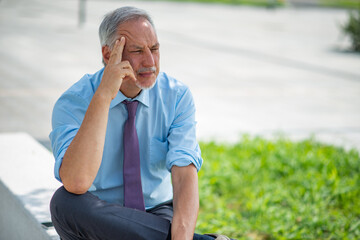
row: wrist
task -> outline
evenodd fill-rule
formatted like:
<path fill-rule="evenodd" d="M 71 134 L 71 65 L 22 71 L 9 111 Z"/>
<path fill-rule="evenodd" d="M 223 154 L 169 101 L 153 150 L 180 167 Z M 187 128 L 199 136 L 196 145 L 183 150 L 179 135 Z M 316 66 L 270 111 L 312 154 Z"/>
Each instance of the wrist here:
<path fill-rule="evenodd" d="M 108 91 L 105 90 L 107 89 L 98 88 L 98 89 L 95 93 L 93 98 L 97 99 L 101 102 L 105 103 L 106 104 L 110 104 L 110 102 L 111 102 L 113 98 L 110 92 Z"/>
<path fill-rule="evenodd" d="M 189 225 L 184 223 L 180 223 L 176 221 L 175 222 L 173 221 L 171 229 L 171 232 L 172 240 L 180 239 L 184 240 L 184 239 L 188 240 L 193 239 L 194 231 L 193 227 Z"/>

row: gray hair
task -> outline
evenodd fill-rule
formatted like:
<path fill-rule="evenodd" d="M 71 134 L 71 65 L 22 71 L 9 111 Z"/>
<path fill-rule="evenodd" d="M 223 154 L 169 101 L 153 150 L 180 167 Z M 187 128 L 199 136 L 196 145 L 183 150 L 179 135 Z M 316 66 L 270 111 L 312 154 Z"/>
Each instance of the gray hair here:
<path fill-rule="evenodd" d="M 113 46 L 118 37 L 117 33 L 118 27 L 121 24 L 131 20 L 136 20 L 140 18 L 145 18 L 151 24 L 155 32 L 155 27 L 151 18 L 147 12 L 141 9 L 135 7 L 131 7 L 127 6 L 128 7 L 122 7 L 115 10 L 106 14 L 99 28 L 99 34 L 100 42 L 102 47 L 108 45 L 111 50 Z"/>

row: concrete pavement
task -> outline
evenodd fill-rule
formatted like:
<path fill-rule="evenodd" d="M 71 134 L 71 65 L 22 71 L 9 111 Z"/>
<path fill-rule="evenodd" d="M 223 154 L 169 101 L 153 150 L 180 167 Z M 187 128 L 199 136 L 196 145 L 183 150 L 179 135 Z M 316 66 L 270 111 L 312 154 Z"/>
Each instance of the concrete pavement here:
<path fill-rule="evenodd" d="M 236 141 L 244 133 L 271 137 L 279 133 L 294 139 L 306 138 L 313 135 L 319 140 L 343 146 L 360 148 L 360 55 L 346 51 L 350 42 L 341 32 L 339 26 L 347 20 L 347 11 L 337 9 L 295 8 L 268 9 L 226 5 L 166 2 L 118 1 L 86 1 L 86 21 L 81 29 L 78 25 L 78 1 L 72 0 L 49 1 L 43 0 L 1 0 L 0 7 L 0 132 L 25 131 L 46 144 L 51 127 L 50 122 L 53 104 L 62 92 L 86 73 L 92 73 L 102 67 L 97 30 L 103 14 L 117 7 L 131 5 L 146 9 L 154 18 L 161 45 L 161 69 L 190 86 L 197 105 L 198 135 L 199 140 Z"/>

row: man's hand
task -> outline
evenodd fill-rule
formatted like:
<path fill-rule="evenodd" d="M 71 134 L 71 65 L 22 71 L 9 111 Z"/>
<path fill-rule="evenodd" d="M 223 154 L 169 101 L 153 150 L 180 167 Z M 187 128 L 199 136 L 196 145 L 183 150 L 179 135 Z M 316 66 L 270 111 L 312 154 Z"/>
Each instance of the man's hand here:
<path fill-rule="evenodd" d="M 110 96 L 111 100 L 115 98 L 121 86 L 124 79 L 131 81 L 137 81 L 132 67 L 128 61 L 122 61 L 122 57 L 124 48 L 126 42 L 125 37 L 121 37 L 120 41 L 116 40 L 113 50 L 111 52 L 110 57 L 108 63 L 105 68 L 101 83 L 98 89 L 100 92 L 105 94 L 105 96 Z"/>
<path fill-rule="evenodd" d="M 198 213 L 199 206 L 198 185 L 198 180 L 197 171 L 194 165 L 190 164 L 190 165 L 185 167 L 181 167 L 173 166 L 171 171 L 173 184 L 174 198 L 173 202 L 174 206 L 174 215 L 171 230 L 172 240 L 189 240 L 193 239 L 194 232 Z"/>
<path fill-rule="evenodd" d="M 132 67 L 128 61 L 122 61 L 122 55 L 125 44 L 125 39 L 123 36 L 120 41 L 116 41 L 114 48 L 110 55 L 108 63 L 105 68 L 102 80 L 90 103 L 80 128 L 67 150 L 64 156 L 62 164 L 60 168 L 60 176 L 66 190 L 72 193 L 79 194 L 85 193 L 90 187 L 96 176 L 101 164 L 105 139 L 109 110 L 111 100 L 115 98 L 124 80 L 129 81 L 135 81 L 135 76 Z"/>

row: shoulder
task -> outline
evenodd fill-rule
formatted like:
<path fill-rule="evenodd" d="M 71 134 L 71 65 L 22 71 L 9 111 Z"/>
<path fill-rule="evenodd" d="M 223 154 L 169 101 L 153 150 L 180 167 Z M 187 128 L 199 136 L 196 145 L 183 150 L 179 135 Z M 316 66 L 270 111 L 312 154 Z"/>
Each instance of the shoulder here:
<path fill-rule="evenodd" d="M 66 91 L 65 91 L 63 95 L 74 95 L 84 99 L 86 101 L 90 101 L 99 85 L 103 74 L 104 68 L 93 74 L 85 74 L 79 81 L 74 84 Z"/>
<path fill-rule="evenodd" d="M 157 82 L 152 90 L 151 88 L 150 97 L 156 106 L 161 106 L 162 111 L 166 111 L 164 109 L 170 110 L 175 112 L 185 108 L 191 108 L 194 106 L 193 97 L 187 85 L 171 76 L 163 72 L 158 74 Z"/>
<path fill-rule="evenodd" d="M 86 74 L 78 81 L 74 84 L 68 89 L 64 92 L 57 102 L 58 104 L 68 102 L 68 100 L 70 100 L 72 104 L 76 104 L 77 101 L 83 102 L 89 104 L 101 81 L 101 80 L 103 73 L 104 68 L 93 74 Z"/>
<path fill-rule="evenodd" d="M 189 89 L 187 85 L 173 77 L 163 72 L 160 72 L 157 78 L 157 82 L 155 86 L 155 90 L 159 92 L 163 96 L 175 96 L 178 98 L 185 94 L 185 93 L 189 91 Z"/>

